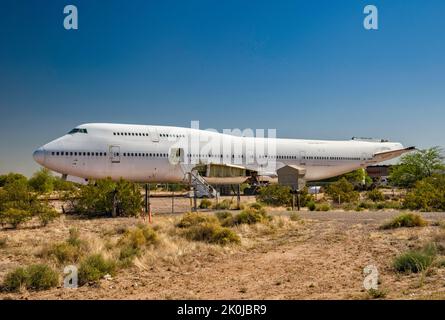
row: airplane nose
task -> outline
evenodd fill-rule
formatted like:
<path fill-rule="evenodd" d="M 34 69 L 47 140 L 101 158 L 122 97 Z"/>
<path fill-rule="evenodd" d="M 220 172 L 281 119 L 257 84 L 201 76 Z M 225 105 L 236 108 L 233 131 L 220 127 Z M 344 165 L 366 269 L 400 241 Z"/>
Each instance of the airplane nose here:
<path fill-rule="evenodd" d="M 44 163 L 44 151 L 43 147 L 41 147 L 34 151 L 33 156 L 34 160 L 41 165 L 45 164 Z"/>

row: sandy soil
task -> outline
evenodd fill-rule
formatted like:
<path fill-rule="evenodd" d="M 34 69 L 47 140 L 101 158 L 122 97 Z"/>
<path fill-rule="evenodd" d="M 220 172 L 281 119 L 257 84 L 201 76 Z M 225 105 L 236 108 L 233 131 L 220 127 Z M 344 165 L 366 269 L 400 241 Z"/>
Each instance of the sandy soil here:
<path fill-rule="evenodd" d="M 122 270 L 111 280 L 103 280 L 97 285 L 88 285 L 75 289 L 56 288 L 40 292 L 0 293 L 0 298 L 25 299 L 367 299 L 368 295 L 363 287 L 363 268 L 371 263 L 377 266 L 380 276 L 380 289 L 387 292 L 387 299 L 445 298 L 445 269 L 435 269 L 423 278 L 420 274 L 403 275 L 395 273 L 391 266 L 393 258 L 404 250 L 421 246 L 435 236 L 445 231 L 437 226 L 382 231 L 377 227 L 398 212 L 302 212 L 300 221 L 290 221 L 288 211 L 273 210 L 272 214 L 276 217 L 271 225 L 241 226 L 234 229 L 242 238 L 241 245 L 223 247 L 182 240 L 172 233 L 171 229 L 179 215 L 155 215 L 154 226 L 164 233 L 161 247 L 150 250 L 130 268 Z M 136 224 L 142 220 L 128 218 L 83 220 L 67 217 L 63 217 L 47 227 L 35 227 L 31 224 L 18 230 L 0 230 L 0 238 L 7 238 L 7 245 L 0 249 L 0 280 L 14 267 L 40 262 L 39 253 L 47 244 L 67 239 L 69 228 L 76 227 L 89 242 L 94 251 L 102 251 L 116 236 L 116 229 Z M 444 213 L 429 213 L 424 216 L 431 222 L 445 219 Z M 62 272 L 62 266 L 52 265 Z"/>

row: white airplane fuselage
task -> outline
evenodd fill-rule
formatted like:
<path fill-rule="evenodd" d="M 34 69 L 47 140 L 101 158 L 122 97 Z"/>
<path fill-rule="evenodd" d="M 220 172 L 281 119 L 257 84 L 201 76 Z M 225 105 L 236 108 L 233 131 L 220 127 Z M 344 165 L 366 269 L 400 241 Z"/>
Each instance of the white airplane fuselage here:
<path fill-rule="evenodd" d="M 111 178 L 117 180 L 121 178 L 137 182 L 184 182 L 186 173 L 191 171 L 199 163 L 216 163 L 226 165 L 235 165 L 267 175 L 274 175 L 278 169 L 286 165 L 293 165 L 306 169 L 305 180 L 312 181 L 334 177 L 360 168 L 364 168 L 373 163 L 373 157 L 376 153 L 403 149 L 401 143 L 361 141 L 354 140 L 334 141 L 244 137 L 235 136 L 197 129 L 163 126 L 112 124 L 85 124 L 77 127 L 67 134 L 38 148 L 33 155 L 36 162 L 51 170 L 62 174 L 89 179 Z M 266 150 L 252 156 L 248 146 L 262 144 Z M 212 141 L 212 145 L 220 146 L 209 150 L 208 141 Z M 268 145 L 274 147 L 267 151 Z"/>

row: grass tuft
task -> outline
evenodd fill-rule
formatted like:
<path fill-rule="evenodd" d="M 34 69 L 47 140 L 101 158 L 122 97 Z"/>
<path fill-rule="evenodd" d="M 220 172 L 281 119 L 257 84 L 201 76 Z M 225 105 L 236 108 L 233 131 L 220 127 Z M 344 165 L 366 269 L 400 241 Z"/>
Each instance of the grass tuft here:
<path fill-rule="evenodd" d="M 428 225 L 427 221 L 423 219 L 420 215 L 412 213 L 403 213 L 395 217 L 390 221 L 381 226 L 381 229 L 392 229 L 404 227 L 423 227 Z"/>

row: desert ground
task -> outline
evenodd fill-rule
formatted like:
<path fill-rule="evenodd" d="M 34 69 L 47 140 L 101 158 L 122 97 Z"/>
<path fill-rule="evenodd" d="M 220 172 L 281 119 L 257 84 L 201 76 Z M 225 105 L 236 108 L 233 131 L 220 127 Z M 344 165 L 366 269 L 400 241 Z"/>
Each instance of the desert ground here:
<path fill-rule="evenodd" d="M 151 226 L 158 232 L 161 241 L 158 246 L 147 249 L 142 256 L 136 258 L 132 266 L 118 271 L 112 278 L 103 279 L 97 284 L 88 284 L 75 289 L 59 287 L 42 291 L 0 292 L 0 298 L 5 299 L 335 299 L 370 299 L 363 285 L 365 267 L 372 264 L 379 269 L 379 289 L 385 292 L 385 299 L 445 299 L 445 268 L 435 268 L 423 274 L 401 274 L 394 271 L 392 264 L 394 257 L 405 250 L 420 247 L 434 238 L 441 238 L 445 232 L 437 223 L 445 218 L 445 213 L 429 213 L 421 214 L 430 222 L 427 227 L 401 228 L 390 230 L 379 230 L 381 224 L 400 212 L 346 212 L 340 211 L 318 212 L 299 211 L 298 218 L 284 208 L 268 209 L 268 213 L 274 217 L 268 224 L 242 225 L 232 228 L 241 237 L 241 243 L 223 246 L 192 241 L 183 238 L 175 230 L 175 224 L 183 213 L 156 213 L 156 208 L 170 205 L 170 201 L 152 199 L 154 215 Z M 0 229 L 0 239 L 6 239 L 6 244 L 0 248 L 0 283 L 10 270 L 20 266 L 43 262 L 40 252 L 51 243 L 66 240 L 70 228 L 77 228 L 82 238 L 87 240 L 91 252 L 104 252 L 110 256 L 121 229 L 141 223 L 149 223 L 141 218 L 102 218 L 88 219 L 65 215 L 45 227 L 36 226 L 31 222 L 17 229 Z M 44 260 L 48 263 L 62 274 L 63 266 Z M 188 200 L 182 199 L 185 208 Z"/>

